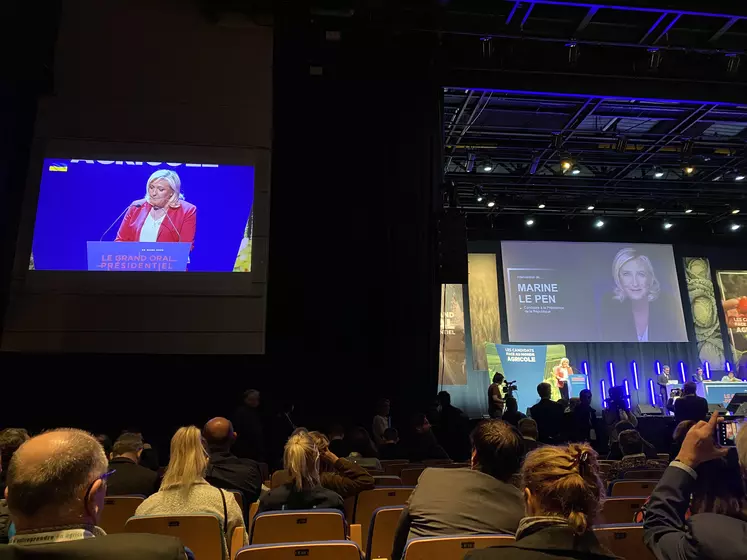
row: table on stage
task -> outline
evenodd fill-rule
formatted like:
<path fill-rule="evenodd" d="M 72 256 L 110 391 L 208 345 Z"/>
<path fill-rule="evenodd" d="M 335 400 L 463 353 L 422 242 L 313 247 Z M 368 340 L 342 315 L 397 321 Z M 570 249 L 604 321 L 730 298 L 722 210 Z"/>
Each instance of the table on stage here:
<path fill-rule="evenodd" d="M 721 404 L 725 407 L 728 405 L 734 395 L 738 393 L 747 392 L 747 382 L 732 382 L 706 381 L 702 384 L 704 385 L 706 398 L 709 404 Z"/>

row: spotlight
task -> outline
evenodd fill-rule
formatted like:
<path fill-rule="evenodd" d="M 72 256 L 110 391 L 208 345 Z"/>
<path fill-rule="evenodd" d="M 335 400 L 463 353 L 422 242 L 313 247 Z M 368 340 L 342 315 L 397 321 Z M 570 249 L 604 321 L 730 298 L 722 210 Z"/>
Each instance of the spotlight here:
<path fill-rule="evenodd" d="M 735 207 L 731 209 L 731 214 L 734 215 L 738 214 L 740 213 L 740 209 Z"/>
<path fill-rule="evenodd" d="M 735 181 L 741 181 L 745 179 L 745 175 L 740 173 L 735 176 Z"/>
<path fill-rule="evenodd" d="M 600 219 L 598 219 L 594 224 L 595 227 L 598 228 L 602 228 L 605 224 L 604 220 Z"/>
<path fill-rule="evenodd" d="M 691 214 L 693 211 L 693 209 L 689 207 L 685 207 L 684 212 L 686 214 Z"/>
<path fill-rule="evenodd" d="M 645 211 L 645 207 L 644 207 L 640 205 L 636 208 L 636 211 L 637 213 L 641 213 Z"/>
<path fill-rule="evenodd" d="M 482 194 L 480 193 L 478 193 L 476 198 L 477 202 L 482 202 L 484 198 Z"/>
<path fill-rule="evenodd" d="M 495 207 L 496 203 L 494 199 L 493 201 L 492 199 L 487 202 L 487 207 L 491 208 Z"/>
<path fill-rule="evenodd" d="M 741 227 L 741 225 L 739 224 L 734 223 L 730 225 L 730 230 L 733 231 L 738 231 Z"/>
<path fill-rule="evenodd" d="M 653 174 L 655 178 L 659 179 L 663 177 L 664 177 L 665 173 L 664 170 L 659 167 L 655 167 L 654 169 L 654 173 Z"/>
<path fill-rule="evenodd" d="M 483 201 L 485 197 L 484 195 L 483 188 L 481 185 L 477 185 L 474 189 L 475 198 L 478 203 Z"/>
<path fill-rule="evenodd" d="M 571 173 L 574 175 L 577 175 L 581 173 L 580 169 L 576 168 L 574 168 Z"/>
<path fill-rule="evenodd" d="M 544 201 L 540 201 L 538 205 L 539 210 L 540 209 L 544 209 L 546 206 L 546 205 Z"/>
<path fill-rule="evenodd" d="M 533 218 L 528 218 L 525 222 L 525 223 L 527 226 L 531 226 L 534 225 L 535 221 Z"/>
<path fill-rule="evenodd" d="M 574 161 L 568 153 L 564 153 L 566 154 L 561 155 L 560 162 L 560 167 L 562 172 L 565 173 L 571 171 L 574 167 Z"/>
<path fill-rule="evenodd" d="M 493 166 L 491 164 L 487 164 L 483 166 L 483 171 L 488 172 L 492 171 L 493 170 Z"/>
<path fill-rule="evenodd" d="M 683 170 L 686 175 L 692 175 L 695 171 L 695 167 L 691 165 L 685 165 L 687 166 L 683 167 Z"/>
<path fill-rule="evenodd" d="M 672 229 L 673 225 L 672 223 L 667 221 L 663 223 L 663 228 L 666 230 Z"/>
<path fill-rule="evenodd" d="M 587 210 L 589 211 L 593 211 L 595 209 L 595 205 L 593 204 L 591 204 L 587 206 Z"/>

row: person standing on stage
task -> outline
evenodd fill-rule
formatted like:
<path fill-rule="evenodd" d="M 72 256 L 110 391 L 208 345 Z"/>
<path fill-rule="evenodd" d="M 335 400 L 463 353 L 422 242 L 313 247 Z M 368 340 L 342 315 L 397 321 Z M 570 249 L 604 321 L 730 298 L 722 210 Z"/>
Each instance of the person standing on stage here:
<path fill-rule="evenodd" d="M 657 383 L 659 387 L 661 407 L 665 407 L 668 401 L 668 394 L 667 385 L 669 381 L 670 377 L 670 368 L 668 365 L 664 365 L 662 369 L 662 373 L 657 376 Z"/>
<path fill-rule="evenodd" d="M 569 362 L 570 359 L 563 357 L 558 366 L 553 367 L 553 374 L 557 381 L 557 385 L 563 400 L 567 402 L 569 401 L 569 388 L 570 376 L 573 372 Z"/>
<path fill-rule="evenodd" d="M 691 375 L 691 380 L 696 386 L 696 394 L 701 397 L 705 397 L 705 392 L 703 384 L 704 380 L 703 369 L 702 367 L 698 367 L 695 374 Z"/>
<path fill-rule="evenodd" d="M 502 373 L 497 372 L 493 377 L 492 383 L 488 389 L 488 394 L 489 414 L 491 418 L 498 419 L 502 417 L 504 405 L 505 403 L 503 399 L 503 387 L 505 378 Z"/>

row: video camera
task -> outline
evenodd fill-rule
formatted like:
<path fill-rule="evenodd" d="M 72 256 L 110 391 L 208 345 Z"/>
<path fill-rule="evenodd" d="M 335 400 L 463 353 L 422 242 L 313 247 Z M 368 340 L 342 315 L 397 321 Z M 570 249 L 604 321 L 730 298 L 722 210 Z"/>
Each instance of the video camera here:
<path fill-rule="evenodd" d="M 514 392 L 518 390 L 516 379 L 512 381 L 505 381 L 503 389 L 504 396 L 505 398 L 514 397 Z"/>

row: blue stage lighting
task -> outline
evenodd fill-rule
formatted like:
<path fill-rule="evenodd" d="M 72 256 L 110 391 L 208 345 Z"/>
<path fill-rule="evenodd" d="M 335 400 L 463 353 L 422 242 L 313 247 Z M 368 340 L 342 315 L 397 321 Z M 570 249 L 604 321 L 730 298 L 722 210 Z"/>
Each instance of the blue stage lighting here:
<path fill-rule="evenodd" d="M 656 406 L 656 402 L 654 388 L 654 383 L 653 379 L 649 379 L 650 400 L 652 406 Z"/>
<path fill-rule="evenodd" d="M 729 361 L 726 361 L 725 364 L 725 368 L 727 372 L 727 373 L 732 371 L 732 367 Z"/>
<path fill-rule="evenodd" d="M 607 408 L 606 396 L 605 381 L 603 378 L 600 383 L 601 392 L 602 398 L 602 400 L 604 408 Z"/>
<path fill-rule="evenodd" d="M 704 364 L 704 368 L 705 378 L 709 380 L 711 379 L 711 375 L 710 366 L 708 361 L 705 361 Z"/>
<path fill-rule="evenodd" d="M 615 374 L 614 369 L 614 365 L 612 361 L 608 361 L 608 368 L 610 379 L 610 387 L 615 387 L 616 385 Z"/>
<path fill-rule="evenodd" d="M 639 390 L 639 384 L 638 373 L 637 364 L 634 360 L 631 365 L 633 376 L 634 387 L 636 391 Z"/>
<path fill-rule="evenodd" d="M 655 369 L 657 373 L 657 375 L 661 375 L 661 365 L 660 361 L 656 360 L 655 363 Z"/>
<path fill-rule="evenodd" d="M 626 377 L 623 382 L 623 383 L 625 390 L 627 404 L 629 410 L 631 407 L 630 393 L 628 380 Z"/>
<path fill-rule="evenodd" d="M 683 384 L 686 383 L 685 367 L 684 362 L 680 361 L 679 363 L 680 373 L 681 380 Z"/>
<path fill-rule="evenodd" d="M 586 361 L 582 362 L 582 368 L 584 372 L 585 376 L 585 379 L 586 389 L 590 389 L 589 378 L 589 370 L 588 363 L 589 362 Z"/>

